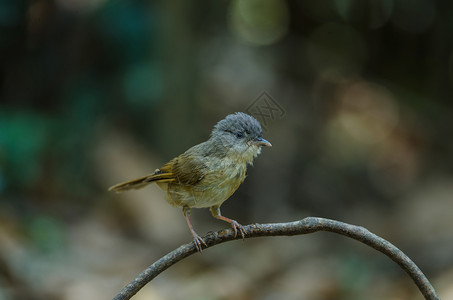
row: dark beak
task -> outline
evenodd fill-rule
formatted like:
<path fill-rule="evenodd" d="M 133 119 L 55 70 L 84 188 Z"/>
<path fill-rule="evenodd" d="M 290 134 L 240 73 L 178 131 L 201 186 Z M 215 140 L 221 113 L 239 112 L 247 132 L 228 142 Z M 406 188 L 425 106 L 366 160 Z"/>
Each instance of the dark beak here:
<path fill-rule="evenodd" d="M 257 138 L 253 140 L 253 144 L 260 146 L 265 146 L 270 147 L 273 145 L 270 142 L 262 138 Z"/>

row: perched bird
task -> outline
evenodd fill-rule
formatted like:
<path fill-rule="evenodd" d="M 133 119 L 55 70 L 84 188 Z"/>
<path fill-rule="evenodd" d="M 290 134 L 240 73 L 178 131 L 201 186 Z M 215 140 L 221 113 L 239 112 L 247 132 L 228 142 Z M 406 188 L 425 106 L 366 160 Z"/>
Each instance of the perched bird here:
<path fill-rule="evenodd" d="M 222 216 L 220 210 L 221 204 L 231 196 L 245 179 L 247 166 L 252 164 L 254 159 L 261 151 L 262 146 L 272 146 L 269 142 L 262 137 L 262 129 L 260 123 L 253 117 L 244 113 L 239 112 L 229 115 L 215 125 L 208 140 L 192 147 L 182 154 L 176 157 L 152 173 L 143 177 L 115 185 L 109 188 L 109 191 L 121 192 L 133 189 L 138 189 L 154 182 L 166 192 L 166 201 L 172 205 L 181 207 L 192 235 L 197 250 L 201 252 L 204 241 L 193 229 L 189 216 L 191 208 L 210 208 L 213 217 L 229 222 L 237 235 L 238 230 L 244 239 L 245 233 L 244 228 L 235 220 Z"/>

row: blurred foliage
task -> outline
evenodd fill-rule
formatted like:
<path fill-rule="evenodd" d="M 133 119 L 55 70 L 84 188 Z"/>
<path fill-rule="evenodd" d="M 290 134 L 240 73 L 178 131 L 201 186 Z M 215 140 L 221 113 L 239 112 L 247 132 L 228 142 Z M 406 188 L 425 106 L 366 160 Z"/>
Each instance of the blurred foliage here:
<path fill-rule="evenodd" d="M 453 127 L 453 3 L 446 1 L 410 0 L 330 0 L 310 1 L 286 0 L 178 1 L 112 0 L 0 0 L 0 299 L 110 299 L 123 284 L 161 254 L 190 238 L 180 212 L 166 204 L 157 188 L 116 196 L 105 191 L 110 184 L 148 173 L 172 157 L 207 138 L 213 125 L 229 113 L 246 110 L 264 90 L 285 112 L 284 117 L 268 117 L 265 136 L 275 146 L 262 152 L 244 184 L 224 206 L 223 213 L 244 223 L 293 220 L 309 215 L 320 215 L 362 225 L 387 238 L 407 252 L 440 286 L 442 299 L 453 299 L 453 288 L 445 278 L 453 278 L 453 246 L 452 219 L 447 216 L 453 209 L 453 142 L 450 135 Z M 238 257 L 230 258 L 231 251 L 219 249 L 195 259 L 142 292 L 150 299 L 418 299 L 413 285 L 391 265 L 374 261 L 376 254 L 330 236 L 287 241 L 273 240 L 231 245 Z M 193 212 L 200 233 L 222 227 L 203 212 Z"/>

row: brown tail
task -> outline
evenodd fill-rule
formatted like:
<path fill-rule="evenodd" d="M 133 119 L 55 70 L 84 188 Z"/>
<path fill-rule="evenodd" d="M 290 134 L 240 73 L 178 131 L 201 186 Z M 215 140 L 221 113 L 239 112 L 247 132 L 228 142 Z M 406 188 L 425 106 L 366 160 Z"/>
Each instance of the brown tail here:
<path fill-rule="evenodd" d="M 121 183 L 117 184 L 113 186 L 108 189 L 110 191 L 114 191 L 118 193 L 133 189 L 138 189 L 142 188 L 151 183 L 156 182 L 171 182 L 175 180 L 172 176 L 172 173 L 163 173 L 159 170 L 156 170 L 156 172 L 136 179 Z"/>

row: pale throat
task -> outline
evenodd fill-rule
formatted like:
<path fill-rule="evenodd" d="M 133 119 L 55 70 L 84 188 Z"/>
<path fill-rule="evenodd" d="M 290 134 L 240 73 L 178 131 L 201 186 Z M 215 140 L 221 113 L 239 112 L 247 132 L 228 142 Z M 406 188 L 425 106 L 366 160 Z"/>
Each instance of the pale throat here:
<path fill-rule="evenodd" d="M 245 150 L 239 151 L 230 151 L 231 155 L 231 158 L 236 161 L 244 164 L 248 164 L 253 165 L 253 162 L 254 158 L 258 156 L 261 152 L 261 147 L 256 145 L 249 145 Z"/>

